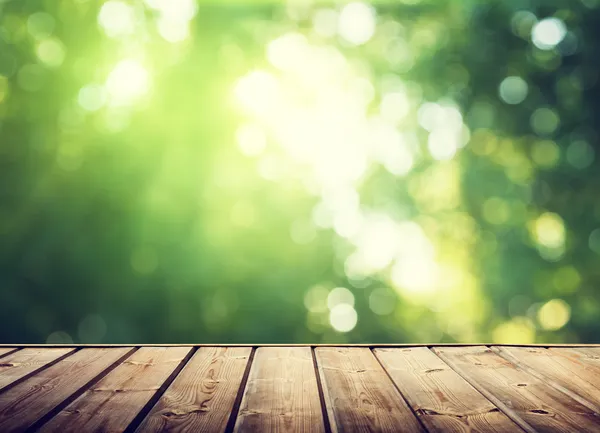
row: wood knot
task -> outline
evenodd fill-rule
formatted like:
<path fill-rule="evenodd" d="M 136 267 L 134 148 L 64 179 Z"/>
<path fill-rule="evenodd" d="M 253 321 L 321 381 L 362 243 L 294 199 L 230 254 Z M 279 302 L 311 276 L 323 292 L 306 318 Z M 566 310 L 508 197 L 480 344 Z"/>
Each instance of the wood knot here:
<path fill-rule="evenodd" d="M 551 413 L 547 411 L 542 409 L 533 409 L 528 412 L 533 413 L 546 415 L 548 415 Z"/>
<path fill-rule="evenodd" d="M 189 415 L 195 413 L 209 412 L 210 408 L 204 404 L 199 407 L 192 408 L 186 409 L 173 409 L 167 410 L 161 414 L 164 417 L 169 418 Z"/>

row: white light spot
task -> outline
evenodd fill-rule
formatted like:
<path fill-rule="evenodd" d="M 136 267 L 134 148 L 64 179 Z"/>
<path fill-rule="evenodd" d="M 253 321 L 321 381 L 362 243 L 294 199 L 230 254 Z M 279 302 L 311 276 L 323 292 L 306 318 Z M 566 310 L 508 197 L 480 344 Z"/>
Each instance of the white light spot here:
<path fill-rule="evenodd" d="M 391 279 L 396 287 L 409 293 L 431 293 L 436 290 L 436 283 L 438 278 L 439 268 L 436 262 L 431 258 L 423 256 L 421 257 L 417 256 L 413 257 L 408 256 L 397 261 L 392 268 L 391 275 Z"/>
<path fill-rule="evenodd" d="M 414 163 L 414 159 L 407 139 L 394 127 L 387 123 L 374 121 L 372 124 L 372 150 L 373 158 L 385 167 L 391 173 L 398 176 L 406 175 L 412 168 Z"/>
<path fill-rule="evenodd" d="M 351 291 L 346 288 L 342 287 L 337 287 L 332 290 L 329 294 L 327 298 L 327 305 L 330 310 L 334 309 L 337 305 L 346 304 L 354 307 L 355 300 L 354 296 Z"/>
<path fill-rule="evenodd" d="M 195 0 L 145 0 L 145 2 L 149 7 L 158 11 L 161 17 L 172 22 L 184 23 L 189 21 L 197 14 L 198 6 Z"/>
<path fill-rule="evenodd" d="M 437 160 L 449 160 L 453 158 L 457 151 L 459 144 L 455 136 L 449 134 L 447 130 L 439 129 L 430 133 L 428 140 L 428 148 L 432 157 Z"/>
<path fill-rule="evenodd" d="M 103 4 L 98 15 L 98 23 L 108 37 L 114 38 L 132 34 L 135 27 L 135 16 L 133 7 L 123 2 L 114 0 L 110 0 Z"/>
<path fill-rule="evenodd" d="M 180 22 L 168 19 L 161 17 L 158 21 L 158 31 L 161 36 L 167 41 L 173 43 L 181 42 L 186 39 L 189 35 L 189 26 L 187 22 Z"/>
<path fill-rule="evenodd" d="M 528 93 L 528 86 L 526 82 L 521 78 L 517 76 L 509 76 L 504 79 L 500 84 L 499 89 L 499 95 L 502 100 L 506 103 L 511 105 L 518 104 L 524 101 Z"/>
<path fill-rule="evenodd" d="M 353 306 L 348 304 L 339 304 L 333 308 L 330 312 L 330 316 L 329 318 L 331 326 L 338 332 L 348 332 L 352 330 L 356 326 L 358 317 L 357 318 L 357 313 Z"/>
<path fill-rule="evenodd" d="M 339 35 L 344 39 L 354 45 L 361 45 L 369 41 L 375 32 L 376 24 L 376 14 L 374 8 L 367 4 L 360 2 L 353 2 L 344 6 L 340 14 L 338 28 Z"/>
<path fill-rule="evenodd" d="M 61 41 L 55 38 L 49 38 L 40 42 L 37 47 L 36 52 L 37 56 L 43 63 L 52 68 L 58 67 L 63 63 L 65 56 L 65 48 Z"/>
<path fill-rule="evenodd" d="M 538 312 L 538 320 L 542 328 L 551 331 L 557 330 L 565 326 L 568 322 L 571 316 L 571 310 L 569 305 L 561 299 L 552 299 L 543 305 Z"/>
<path fill-rule="evenodd" d="M 383 118 L 391 122 L 397 122 L 403 119 L 408 113 L 410 109 L 410 103 L 407 96 L 404 92 L 392 92 L 384 95 L 381 102 L 380 107 L 381 114 Z"/>
<path fill-rule="evenodd" d="M 126 59 L 118 63 L 108 76 L 106 83 L 106 87 L 110 100 L 113 105 L 127 105 L 134 102 L 147 93 L 149 89 L 150 80 L 148 72 L 138 61 L 131 59 Z"/>
<path fill-rule="evenodd" d="M 357 249 L 354 255 L 357 262 L 353 264 L 369 273 L 383 269 L 389 265 L 405 240 L 402 237 L 402 226 L 386 215 L 380 214 L 368 216 L 366 220 L 362 225 L 360 232 L 353 241 L 357 247 Z"/>
<path fill-rule="evenodd" d="M 235 86 L 235 95 L 243 107 L 256 113 L 261 113 L 266 114 L 276 106 L 279 89 L 277 78 L 268 72 L 262 71 L 253 71 L 240 79 Z"/>
<path fill-rule="evenodd" d="M 417 114 L 419 124 L 428 131 L 432 131 L 444 127 L 452 127 L 459 129 L 462 125 L 462 116 L 459 110 L 453 106 L 446 106 L 435 103 L 427 102 L 420 106 Z"/>
<path fill-rule="evenodd" d="M 326 303 L 328 295 L 328 290 L 324 287 L 320 285 L 316 285 L 309 289 L 305 295 L 304 299 L 304 303 L 307 310 L 314 313 L 322 313 L 327 311 L 327 307 Z"/>
<path fill-rule="evenodd" d="M 282 70 L 290 70 L 303 66 L 305 62 L 304 59 L 307 49 L 307 41 L 303 35 L 295 33 L 289 33 L 278 38 L 270 42 L 267 46 L 267 58 L 272 65 Z"/>
<path fill-rule="evenodd" d="M 100 109 L 106 102 L 106 94 L 105 90 L 103 86 L 91 84 L 81 88 L 78 94 L 78 102 L 81 107 L 87 111 L 96 111 Z"/>
<path fill-rule="evenodd" d="M 532 29 L 532 33 L 531 35 L 533 44 L 537 47 L 544 50 L 550 50 L 560 43 L 566 35 L 567 31 L 566 27 L 563 21 L 557 18 L 547 18 L 536 23 Z"/>

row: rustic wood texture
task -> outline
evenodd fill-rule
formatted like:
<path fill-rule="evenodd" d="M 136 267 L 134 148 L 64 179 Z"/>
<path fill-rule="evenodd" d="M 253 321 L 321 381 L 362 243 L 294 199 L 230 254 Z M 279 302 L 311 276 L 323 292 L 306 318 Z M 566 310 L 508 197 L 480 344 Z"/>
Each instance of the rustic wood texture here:
<path fill-rule="evenodd" d="M 16 349 L 17 348 L 9 347 L 0 347 L 0 357 L 3 357 L 8 354 L 15 351 Z"/>
<path fill-rule="evenodd" d="M 547 432 L 600 432 L 600 417 L 590 409 L 532 375 L 520 369 L 485 346 L 462 348 L 440 348 L 434 349 L 445 361 L 483 393 L 489 395 L 494 403 L 522 427 L 528 431 Z"/>
<path fill-rule="evenodd" d="M 442 345 L 433 347 L 404 345 L 379 347 L 340 346 L 212 346 L 172 345 L 91 347 L 72 346 L 0 347 L 0 432 L 223 432 L 227 433 L 272 432 L 328 433 L 333 432 L 524 432 L 535 433 L 600 432 L 600 346 L 487 346 Z"/>
<path fill-rule="evenodd" d="M 426 347 L 417 348 L 377 349 L 373 351 L 408 402 L 430 432 L 522 432 L 522 430 L 492 403 L 476 390 L 437 356 Z"/>
<path fill-rule="evenodd" d="M 370 350 L 366 348 L 333 348 L 317 348 L 315 351 L 322 383 L 328 413 L 332 431 L 337 432 L 397 432 L 402 425 L 402 432 L 423 432 L 422 427 L 385 372 Z"/>
<path fill-rule="evenodd" d="M 578 360 L 572 356 L 568 356 L 568 352 L 564 352 L 565 356 L 557 356 L 548 349 L 538 348 L 493 348 L 500 354 L 513 363 L 522 367 L 532 374 L 565 393 L 594 411 L 600 414 L 600 377 L 597 376 L 598 366 Z M 581 354 L 589 359 L 592 357 Z"/>
<path fill-rule="evenodd" d="M 4 433 L 23 431 L 64 401 L 122 357 L 132 350 L 128 348 L 106 348 L 104 349 L 83 349 L 66 358 L 0 394 L 0 431 Z"/>
<path fill-rule="evenodd" d="M 258 348 L 255 355 L 241 405 L 234 431 L 238 433 L 263 432 L 295 432 L 316 433 L 325 432 L 323 416 L 311 350 L 309 347 L 272 347 L 270 348 Z"/>
<path fill-rule="evenodd" d="M 17 381 L 23 378 L 29 374 L 55 361 L 61 357 L 73 352 L 74 348 L 51 348 L 47 349 L 33 348 L 26 348 L 8 355 L 0 360 L 0 390 Z"/>
<path fill-rule="evenodd" d="M 140 426 L 137 431 L 142 432 L 223 432 L 227 424 L 236 399 L 251 352 L 251 348 L 245 347 L 232 348 L 218 347 L 202 347 L 194 355 L 164 394 Z"/>
<path fill-rule="evenodd" d="M 125 430 L 135 417 L 187 355 L 192 348 L 175 347 L 171 348 L 146 347 L 141 348 L 83 394 L 44 425 L 40 431 L 45 432 L 116 432 Z"/>
<path fill-rule="evenodd" d="M 594 347 L 579 347 L 577 348 L 548 348 L 548 351 L 551 353 L 553 358 L 558 356 L 566 358 L 572 363 L 576 364 L 580 369 L 584 369 L 586 373 L 586 378 L 593 387 L 600 390 L 600 348 Z M 598 395 L 594 395 L 594 399 L 598 399 Z M 557 360 L 562 363 L 562 360 Z"/>

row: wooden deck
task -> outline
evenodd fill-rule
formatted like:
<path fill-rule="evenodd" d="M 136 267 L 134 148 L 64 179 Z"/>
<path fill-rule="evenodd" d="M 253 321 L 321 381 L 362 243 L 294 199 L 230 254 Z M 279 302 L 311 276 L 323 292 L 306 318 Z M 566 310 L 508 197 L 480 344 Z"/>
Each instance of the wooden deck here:
<path fill-rule="evenodd" d="M 600 432 L 600 346 L 476 346 L 446 345 L 437 347 L 414 346 L 70 346 L 0 347 L 0 432 L 40 431 L 45 432 L 311 432 Z"/>

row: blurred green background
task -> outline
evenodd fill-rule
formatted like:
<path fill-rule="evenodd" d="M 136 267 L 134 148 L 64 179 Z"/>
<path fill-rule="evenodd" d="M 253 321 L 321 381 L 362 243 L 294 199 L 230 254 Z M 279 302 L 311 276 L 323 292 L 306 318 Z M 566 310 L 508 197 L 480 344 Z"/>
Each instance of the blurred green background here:
<path fill-rule="evenodd" d="M 600 123 L 600 2 L 596 0 L 515 0 L 475 1 L 410 0 L 372 4 L 360 2 L 206 2 L 191 0 L 0 0 L 0 341 L 4 343 L 183 343 L 506 342 L 519 343 L 598 342 L 600 319 L 600 174 L 597 154 Z"/>

